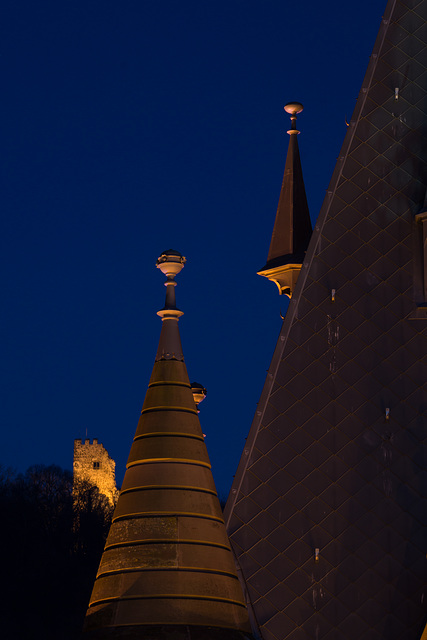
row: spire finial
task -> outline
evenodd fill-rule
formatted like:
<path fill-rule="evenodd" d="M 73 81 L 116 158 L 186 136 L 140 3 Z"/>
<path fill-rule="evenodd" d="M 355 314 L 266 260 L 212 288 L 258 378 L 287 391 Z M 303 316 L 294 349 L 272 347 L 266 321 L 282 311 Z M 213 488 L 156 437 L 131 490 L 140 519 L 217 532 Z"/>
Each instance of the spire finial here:
<path fill-rule="evenodd" d="M 157 314 L 164 319 L 167 317 L 180 317 L 184 313 L 176 308 L 176 304 L 174 287 L 176 286 L 175 277 L 183 268 L 186 261 L 186 258 L 176 250 L 170 249 L 161 254 L 156 263 L 156 267 L 160 269 L 167 278 L 165 285 L 167 287 L 165 305 Z"/>
<path fill-rule="evenodd" d="M 206 398 L 207 392 L 206 388 L 204 388 L 201 384 L 197 382 L 193 382 L 192 384 L 191 382 L 191 389 L 198 413 L 200 412 L 199 408 L 199 404 Z"/>
<path fill-rule="evenodd" d="M 291 123 L 291 129 L 286 132 L 290 135 L 294 134 L 298 134 L 301 132 L 296 129 L 296 123 L 297 115 L 303 111 L 303 105 L 298 102 L 290 102 L 285 105 L 284 110 L 290 115 Z"/>

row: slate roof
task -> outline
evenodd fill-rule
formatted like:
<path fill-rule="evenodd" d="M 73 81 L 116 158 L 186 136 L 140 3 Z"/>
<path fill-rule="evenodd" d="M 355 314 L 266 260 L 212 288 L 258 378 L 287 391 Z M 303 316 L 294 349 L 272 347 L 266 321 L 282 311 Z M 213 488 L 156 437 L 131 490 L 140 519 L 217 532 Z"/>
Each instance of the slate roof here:
<path fill-rule="evenodd" d="M 389 0 L 357 103 L 275 350 L 262 394 L 234 481 L 225 512 L 228 531 L 252 609 L 254 632 L 260 631 L 264 640 L 419 640 L 427 618 L 427 477 L 425 444 L 427 421 L 427 317 L 423 286 L 422 227 L 413 218 L 423 207 L 427 182 L 427 0 Z"/>

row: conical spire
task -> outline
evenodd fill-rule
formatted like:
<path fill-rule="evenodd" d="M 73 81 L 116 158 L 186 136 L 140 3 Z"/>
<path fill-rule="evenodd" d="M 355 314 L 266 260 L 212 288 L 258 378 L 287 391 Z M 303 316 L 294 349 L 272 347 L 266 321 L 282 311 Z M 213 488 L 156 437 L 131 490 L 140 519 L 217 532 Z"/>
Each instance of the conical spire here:
<path fill-rule="evenodd" d="M 266 265 L 257 273 L 266 277 L 278 286 L 280 294 L 285 294 L 291 297 L 304 257 L 311 236 L 312 230 L 304 184 L 298 144 L 297 136 L 300 132 L 296 129 L 296 117 L 303 109 L 302 104 L 294 102 L 287 104 L 284 108 L 291 117 L 291 128 L 288 132 L 290 138 L 281 191 Z"/>
<path fill-rule="evenodd" d="M 87 612 L 85 630 L 90 638 L 162 640 L 168 638 L 176 640 L 241 640 L 248 637 L 250 628 L 246 609 L 214 484 L 207 452 L 183 357 L 177 321 L 182 314 L 175 305 L 174 279 L 184 266 L 185 260 L 177 251 L 166 251 L 156 264 L 167 277 L 166 306 L 159 312 L 163 324 L 155 363 L 127 464 L 127 469 Z"/>

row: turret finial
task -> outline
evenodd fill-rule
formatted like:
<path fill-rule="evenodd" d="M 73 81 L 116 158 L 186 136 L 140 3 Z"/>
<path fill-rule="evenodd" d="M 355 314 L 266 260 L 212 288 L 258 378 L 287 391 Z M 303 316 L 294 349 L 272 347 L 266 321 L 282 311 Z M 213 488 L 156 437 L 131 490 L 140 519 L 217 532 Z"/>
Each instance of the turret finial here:
<path fill-rule="evenodd" d="M 174 317 L 178 318 L 184 313 L 176 308 L 176 303 L 174 287 L 176 286 L 175 277 L 183 268 L 186 261 L 186 258 L 176 250 L 169 249 L 161 254 L 156 263 L 156 267 L 160 269 L 167 278 L 165 285 L 167 287 L 165 305 L 157 314 L 163 319 L 166 317 Z"/>
<path fill-rule="evenodd" d="M 199 404 L 206 398 L 207 392 L 206 388 L 204 388 L 201 384 L 197 382 L 193 382 L 192 384 L 191 382 L 191 388 L 198 413 L 200 412 L 199 408 Z"/>
<path fill-rule="evenodd" d="M 290 102 L 285 105 L 284 110 L 290 115 L 291 123 L 291 129 L 286 132 L 290 135 L 295 134 L 299 134 L 300 132 L 296 127 L 296 123 L 297 115 L 303 111 L 303 105 L 298 102 Z"/>

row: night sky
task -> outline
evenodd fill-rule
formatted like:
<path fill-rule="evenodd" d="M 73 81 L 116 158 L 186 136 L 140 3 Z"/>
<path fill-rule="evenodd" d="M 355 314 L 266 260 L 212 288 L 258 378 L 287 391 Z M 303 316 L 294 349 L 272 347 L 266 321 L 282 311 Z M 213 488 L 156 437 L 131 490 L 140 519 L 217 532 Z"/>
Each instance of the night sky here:
<path fill-rule="evenodd" d="M 200 415 L 219 493 L 226 497 L 254 414 L 287 305 L 273 284 L 255 274 L 266 260 L 285 163 L 289 120 L 282 108 L 287 101 L 300 100 L 306 107 L 298 119 L 299 140 L 308 199 L 313 220 L 317 217 L 350 119 L 385 7 L 385 0 L 287 2 L 283 0 L 81 1 L 3 0 L 0 26 L 1 140 L 1 313 L 1 465 L 23 471 L 31 464 L 57 464 L 71 470 L 74 438 L 98 437 L 117 463 L 117 481 L 120 485 L 154 360 L 162 324 L 155 312 L 164 305 L 164 277 L 155 267 L 156 258 L 167 248 L 178 249 L 189 261 L 177 279 L 177 304 L 186 313 L 179 323 L 189 378 L 201 382 L 209 390 Z"/>

